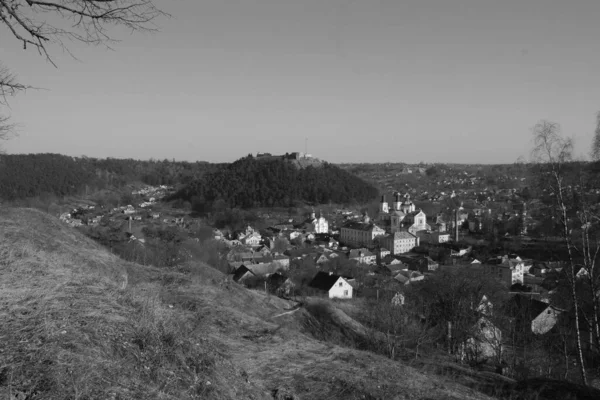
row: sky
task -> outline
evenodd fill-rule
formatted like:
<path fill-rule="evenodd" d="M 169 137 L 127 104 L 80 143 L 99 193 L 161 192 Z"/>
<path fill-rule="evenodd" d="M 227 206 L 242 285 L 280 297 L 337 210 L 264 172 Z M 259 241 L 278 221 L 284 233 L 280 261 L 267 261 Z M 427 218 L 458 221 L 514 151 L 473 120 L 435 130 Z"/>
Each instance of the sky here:
<path fill-rule="evenodd" d="M 587 156 L 595 127 L 595 114 L 600 108 L 600 0 L 236 0 L 155 0 L 156 5 L 173 16 L 158 21 L 161 31 L 155 34 L 134 34 L 118 29 L 112 32 L 120 41 L 111 50 L 74 43 L 68 45 L 76 60 L 58 48 L 52 48 L 56 69 L 31 49 L 26 51 L 0 27 L 0 60 L 25 83 L 39 88 L 10 99 L 10 110 L 3 109 L 18 125 L 19 136 L 2 145 L 8 153 L 58 153 L 76 156 L 226 162 L 257 152 L 282 153 L 307 150 L 316 157 L 331 162 L 396 162 L 511 163 L 530 154 L 532 127 L 543 118 L 561 124 L 564 134 L 575 139 L 577 155 Z"/>

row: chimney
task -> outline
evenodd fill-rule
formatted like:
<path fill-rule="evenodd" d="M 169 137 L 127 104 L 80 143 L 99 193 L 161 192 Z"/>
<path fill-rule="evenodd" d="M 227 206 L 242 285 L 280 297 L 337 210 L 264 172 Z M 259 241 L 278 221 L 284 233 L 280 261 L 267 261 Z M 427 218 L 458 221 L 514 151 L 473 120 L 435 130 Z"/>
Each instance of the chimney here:
<path fill-rule="evenodd" d="M 458 209 L 456 209 L 455 212 L 455 242 L 458 242 L 459 240 L 459 230 L 458 221 L 459 223 L 458 214 Z"/>

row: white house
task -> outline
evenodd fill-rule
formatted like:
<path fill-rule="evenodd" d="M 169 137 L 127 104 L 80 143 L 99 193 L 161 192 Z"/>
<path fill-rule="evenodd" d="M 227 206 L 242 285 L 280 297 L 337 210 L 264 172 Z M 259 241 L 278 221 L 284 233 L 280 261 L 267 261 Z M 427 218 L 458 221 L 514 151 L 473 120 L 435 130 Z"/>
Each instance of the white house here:
<path fill-rule="evenodd" d="M 555 326 L 562 311 L 551 306 L 548 306 L 532 320 L 531 325 L 532 332 L 535 334 L 544 334 L 551 330 Z"/>
<path fill-rule="evenodd" d="M 249 246 L 259 246 L 262 239 L 260 234 L 255 232 L 251 234 L 246 236 L 241 239 L 240 240 L 241 243 L 246 245 Z"/>
<path fill-rule="evenodd" d="M 346 278 L 334 274 L 323 272 L 318 272 L 308 286 L 328 293 L 329 298 L 349 299 L 353 297 L 353 288 Z"/>

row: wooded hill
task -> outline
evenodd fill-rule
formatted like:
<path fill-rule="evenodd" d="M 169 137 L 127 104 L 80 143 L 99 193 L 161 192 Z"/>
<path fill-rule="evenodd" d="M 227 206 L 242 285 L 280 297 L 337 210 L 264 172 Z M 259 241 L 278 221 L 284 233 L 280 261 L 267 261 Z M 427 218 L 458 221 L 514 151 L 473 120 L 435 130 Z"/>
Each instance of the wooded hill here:
<path fill-rule="evenodd" d="M 281 206 L 285 207 L 292 206 L 299 201 L 311 204 L 340 203 L 363 203 L 371 200 L 378 195 L 378 189 L 354 175 L 326 162 L 319 167 L 309 166 L 305 168 L 299 168 L 286 160 L 282 159 L 261 160 L 248 156 L 220 169 L 207 173 L 200 179 L 193 182 L 175 194 L 174 198 L 190 201 L 197 211 L 210 211 L 214 206 L 247 208 Z"/>
<path fill-rule="evenodd" d="M 81 193 L 88 189 L 101 189 L 109 185 L 119 187 L 132 182 L 140 181 L 152 185 L 187 183 L 199 178 L 207 171 L 220 168 L 221 164 L 211 164 L 204 162 L 188 162 L 122 159 L 116 159 L 112 158 L 102 159 L 83 157 L 73 157 L 57 154 L 25 154 L 21 155 L 0 155 L 0 198 L 7 200 L 14 200 L 45 195 L 67 196 Z"/>

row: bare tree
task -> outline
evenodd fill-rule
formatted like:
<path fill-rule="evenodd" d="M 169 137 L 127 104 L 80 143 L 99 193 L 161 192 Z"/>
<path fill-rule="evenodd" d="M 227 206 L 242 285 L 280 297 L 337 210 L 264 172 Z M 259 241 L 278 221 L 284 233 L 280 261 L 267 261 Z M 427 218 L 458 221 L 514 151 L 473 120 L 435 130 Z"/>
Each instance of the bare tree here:
<path fill-rule="evenodd" d="M 47 61 L 56 66 L 50 54 L 53 46 L 57 46 L 70 53 L 65 41 L 108 46 L 117 41 L 109 33 L 109 27 L 123 27 L 133 32 L 138 31 L 152 32 L 157 30 L 155 19 L 168 15 L 157 8 L 151 0 L 0 0 L 0 26 L 5 28 L 2 38 L 11 37 L 22 44 L 24 50 L 34 49 Z M 17 81 L 16 77 L 4 66 L 0 64 L 0 106 L 7 107 L 7 98 L 25 90 L 29 87 Z M 13 126 L 7 122 L 8 117 L 0 115 L 0 139 L 7 139 L 13 131 Z"/>
<path fill-rule="evenodd" d="M 0 107 L 8 107 L 8 97 L 16 95 L 19 92 L 24 91 L 27 87 L 17 82 L 15 77 L 10 71 L 0 64 Z M 9 123 L 9 117 L 0 115 L 0 140 L 8 140 L 14 133 L 14 124 Z"/>
<path fill-rule="evenodd" d="M 565 275 L 568 281 L 574 313 L 577 355 L 582 382 L 587 385 L 587 377 L 582 348 L 581 333 L 581 316 L 580 303 L 577 291 L 576 262 L 575 257 L 576 249 L 572 235 L 572 226 L 570 216 L 573 204 L 572 191 L 572 185 L 567 185 L 565 172 L 567 164 L 572 161 L 573 140 L 562 136 L 560 126 L 556 123 L 544 120 L 535 125 L 533 132 L 534 146 L 531 153 L 534 162 L 539 163 L 539 173 L 538 178 L 545 187 L 549 189 L 553 200 L 556 213 L 561 225 L 561 234 L 567 249 L 568 261 L 567 273 Z"/>

